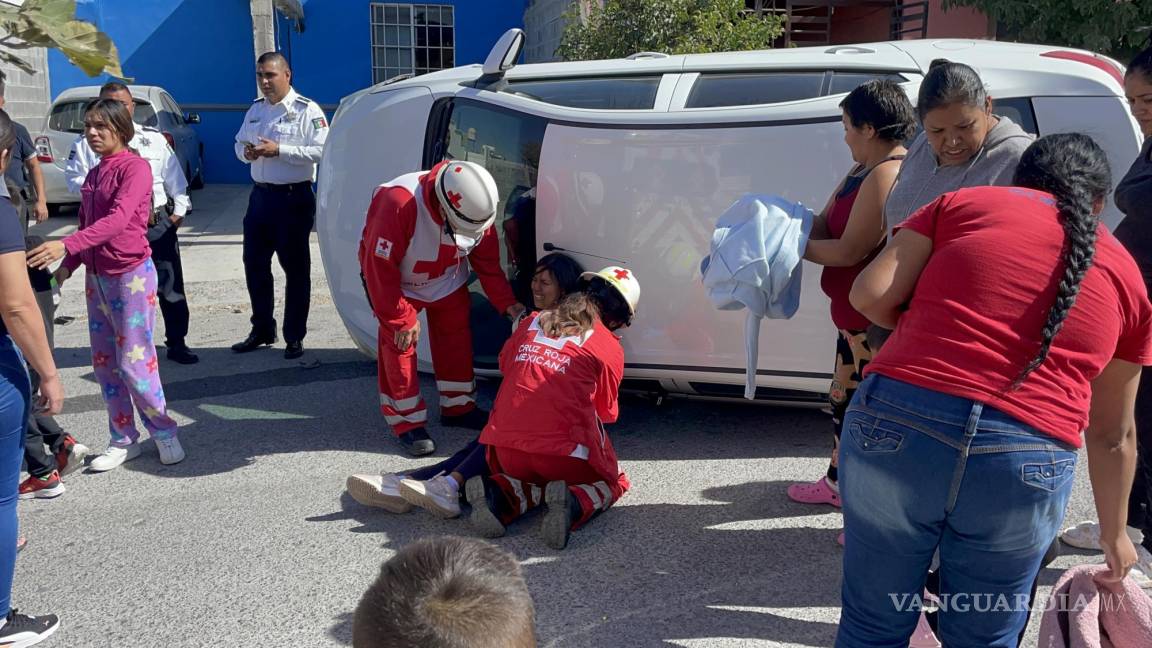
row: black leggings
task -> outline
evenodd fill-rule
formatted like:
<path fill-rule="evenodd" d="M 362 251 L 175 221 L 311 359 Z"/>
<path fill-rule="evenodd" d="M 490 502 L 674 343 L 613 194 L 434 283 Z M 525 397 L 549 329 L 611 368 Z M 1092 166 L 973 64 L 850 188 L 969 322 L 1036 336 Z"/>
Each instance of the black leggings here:
<path fill-rule="evenodd" d="M 439 463 L 412 471 L 408 475 L 411 479 L 427 480 L 440 474 L 460 473 L 465 481 L 475 476 L 489 474 L 486 458 L 486 448 L 476 438 L 451 457 Z"/>

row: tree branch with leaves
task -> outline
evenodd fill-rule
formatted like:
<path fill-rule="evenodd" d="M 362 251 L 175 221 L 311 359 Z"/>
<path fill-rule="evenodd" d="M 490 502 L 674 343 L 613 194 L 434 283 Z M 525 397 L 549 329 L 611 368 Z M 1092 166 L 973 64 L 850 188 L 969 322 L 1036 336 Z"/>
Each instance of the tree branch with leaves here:
<path fill-rule="evenodd" d="M 944 7 L 966 6 L 979 9 L 997 22 L 1002 29 L 998 38 L 1079 48 L 1125 58 L 1146 46 L 1149 35 L 1147 27 L 1152 25 L 1152 0 L 945 0 Z"/>
<path fill-rule="evenodd" d="M 567 15 L 567 26 L 557 53 L 564 60 L 592 60 L 625 57 L 641 51 L 649 51 L 678 54 L 769 49 L 775 39 L 783 34 L 782 19 L 774 15 L 756 15 L 745 10 L 744 0 L 663 0 L 659 3 L 648 0 L 605 0 L 602 7 L 597 3 L 575 3 Z"/>
<path fill-rule="evenodd" d="M 59 50 L 75 65 L 91 77 L 106 72 L 115 77 L 124 79 L 117 49 L 111 38 L 90 23 L 76 18 L 76 0 L 25 0 L 21 6 L 0 2 L 0 45 L 0 61 L 9 63 L 29 73 L 37 72 L 28 62 L 15 52 L 21 50 L 40 47 Z"/>

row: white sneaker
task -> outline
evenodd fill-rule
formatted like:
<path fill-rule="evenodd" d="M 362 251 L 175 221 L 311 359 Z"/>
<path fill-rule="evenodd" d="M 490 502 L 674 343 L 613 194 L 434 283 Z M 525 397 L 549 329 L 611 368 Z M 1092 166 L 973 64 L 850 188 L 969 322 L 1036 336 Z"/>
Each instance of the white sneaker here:
<path fill-rule="evenodd" d="M 155 439 L 155 444 L 158 450 L 161 463 L 167 465 L 179 463 L 185 459 L 185 453 L 177 437 L 174 436 L 167 439 Z"/>
<path fill-rule="evenodd" d="M 461 512 L 459 501 L 460 495 L 458 486 L 454 486 L 444 474 L 425 481 L 406 479 L 400 480 L 399 491 L 402 497 L 413 505 L 419 506 L 443 518 L 454 518 L 459 516 Z"/>
<path fill-rule="evenodd" d="M 126 461 L 132 460 L 140 456 L 141 452 L 138 444 L 134 443 L 126 447 L 110 446 L 101 454 L 94 459 L 89 466 L 90 470 L 94 472 L 105 472 L 116 468 Z"/>
<path fill-rule="evenodd" d="M 1129 576 L 1134 579 L 1138 586 L 1144 589 L 1152 589 L 1152 554 L 1140 544 L 1136 545 L 1138 559 L 1137 564 L 1129 571 Z"/>
<path fill-rule="evenodd" d="M 369 475 L 359 474 L 348 477 L 346 483 L 346 490 L 355 501 L 365 506 L 382 508 L 390 512 L 399 514 L 406 513 L 411 510 L 412 504 L 403 498 L 399 490 L 399 485 L 404 476 L 395 474 L 386 473 L 381 475 Z"/>
<path fill-rule="evenodd" d="M 1085 521 L 1064 530 L 1060 537 L 1061 541 L 1070 546 L 1082 549 L 1100 551 L 1100 529 L 1098 523 L 1093 521 Z M 1142 540 L 1142 532 L 1132 527 L 1125 527 L 1126 532 L 1133 543 L 1138 545 Z"/>

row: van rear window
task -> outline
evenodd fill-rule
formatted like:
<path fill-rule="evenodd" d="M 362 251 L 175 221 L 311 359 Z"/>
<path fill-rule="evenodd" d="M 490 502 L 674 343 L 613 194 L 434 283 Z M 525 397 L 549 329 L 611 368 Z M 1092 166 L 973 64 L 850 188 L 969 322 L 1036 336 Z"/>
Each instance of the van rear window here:
<path fill-rule="evenodd" d="M 660 75 L 643 77 L 608 77 L 510 81 L 502 91 L 551 104 L 576 108 L 606 110 L 644 110 L 653 108 L 661 79 Z"/>

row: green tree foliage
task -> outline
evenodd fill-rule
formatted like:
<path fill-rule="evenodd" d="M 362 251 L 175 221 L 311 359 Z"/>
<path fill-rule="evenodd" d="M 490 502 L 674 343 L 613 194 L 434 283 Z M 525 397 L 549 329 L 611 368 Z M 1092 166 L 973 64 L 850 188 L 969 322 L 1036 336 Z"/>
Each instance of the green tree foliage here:
<path fill-rule="evenodd" d="M 1000 40 L 1007 39 L 1080 48 L 1125 58 L 1143 47 L 1149 33 L 1141 28 L 1152 25 L 1152 0 L 946 0 L 945 7 L 966 6 L 980 9 L 1001 26 Z"/>
<path fill-rule="evenodd" d="M 117 48 L 110 38 L 90 23 L 76 19 L 76 0 L 25 0 L 21 6 L 0 2 L 0 44 L 0 59 L 31 73 L 36 72 L 29 63 L 19 56 L 15 51 L 37 47 L 59 50 L 74 64 L 91 77 L 106 72 L 118 78 L 125 78 L 121 69 Z"/>
<path fill-rule="evenodd" d="M 605 0 L 602 7 L 593 2 L 588 5 L 586 16 L 582 21 L 579 2 L 568 13 L 568 24 L 557 53 L 564 60 L 589 60 L 625 57 L 642 50 L 678 54 L 750 50 L 771 48 L 773 41 L 782 34 L 782 19 L 772 15 L 759 16 L 746 12 L 744 0 Z"/>

